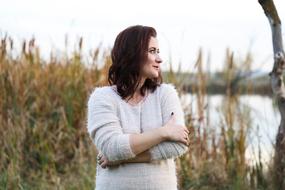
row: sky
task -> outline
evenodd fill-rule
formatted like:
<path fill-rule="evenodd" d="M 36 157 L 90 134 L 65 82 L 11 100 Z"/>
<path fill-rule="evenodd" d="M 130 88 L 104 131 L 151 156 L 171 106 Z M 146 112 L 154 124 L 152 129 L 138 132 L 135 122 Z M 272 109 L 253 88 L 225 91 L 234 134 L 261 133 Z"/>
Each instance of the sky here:
<path fill-rule="evenodd" d="M 168 69 L 170 61 L 176 71 L 180 63 L 183 71 L 195 71 L 195 63 L 200 47 L 203 52 L 205 63 L 208 59 L 210 63 L 209 71 L 217 71 L 222 69 L 224 63 L 226 48 L 230 48 L 237 59 L 244 59 L 247 53 L 251 51 L 253 58 L 252 70 L 270 72 L 272 65 L 272 48 L 270 27 L 261 7 L 256 0 L 163 0 L 146 0 L 142 1 L 128 0 L 60 0 L 0 0 L 0 36 L 7 34 L 13 38 L 18 45 L 25 39 L 36 38 L 36 43 L 39 47 L 43 56 L 48 56 L 51 50 L 60 52 L 65 50 L 65 36 L 68 36 L 68 50 L 73 49 L 79 37 L 84 37 L 83 46 L 87 56 L 89 51 L 101 45 L 102 48 L 112 47 L 114 41 L 118 33 L 129 26 L 138 24 L 152 26 L 157 30 L 161 56 L 164 61 L 162 65 L 163 70 Z M 285 20 L 285 0 L 274 0 L 281 20 Z M 281 31 L 285 30 L 283 25 Z"/>

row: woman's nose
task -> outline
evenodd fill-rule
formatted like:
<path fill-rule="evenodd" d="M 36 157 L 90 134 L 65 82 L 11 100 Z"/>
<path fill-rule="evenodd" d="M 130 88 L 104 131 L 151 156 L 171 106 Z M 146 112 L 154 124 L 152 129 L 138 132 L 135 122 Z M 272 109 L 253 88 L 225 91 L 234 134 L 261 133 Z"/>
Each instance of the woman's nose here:
<path fill-rule="evenodd" d="M 164 61 L 160 58 L 159 54 L 156 54 L 156 59 L 154 60 L 158 63 L 162 63 Z"/>

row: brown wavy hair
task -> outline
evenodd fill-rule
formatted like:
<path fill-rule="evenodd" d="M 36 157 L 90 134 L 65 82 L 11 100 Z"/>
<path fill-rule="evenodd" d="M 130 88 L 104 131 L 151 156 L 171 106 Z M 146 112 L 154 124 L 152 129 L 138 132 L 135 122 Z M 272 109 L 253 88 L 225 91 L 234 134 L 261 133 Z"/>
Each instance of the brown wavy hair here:
<path fill-rule="evenodd" d="M 115 40 L 114 45 L 112 49 L 111 54 L 112 63 L 109 69 L 108 77 L 108 81 L 110 85 L 116 85 L 119 95 L 124 99 L 128 97 L 132 97 L 139 84 L 140 79 L 140 72 L 148 56 L 148 50 L 149 42 L 151 37 L 156 37 L 157 33 L 155 29 L 151 27 L 139 25 L 135 25 L 127 28 L 119 33 Z M 161 71 L 159 71 L 159 77 L 150 79 L 151 78 L 147 78 L 144 83 L 140 90 L 141 95 L 145 95 L 146 90 L 151 90 L 149 91 L 154 92 L 158 86 L 162 83 Z"/>

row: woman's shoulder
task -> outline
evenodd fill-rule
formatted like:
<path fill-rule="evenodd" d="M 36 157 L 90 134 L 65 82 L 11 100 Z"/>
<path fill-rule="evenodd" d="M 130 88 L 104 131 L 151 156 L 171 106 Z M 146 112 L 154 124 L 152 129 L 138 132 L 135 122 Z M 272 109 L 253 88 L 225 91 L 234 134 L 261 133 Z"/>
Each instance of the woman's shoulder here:
<path fill-rule="evenodd" d="M 100 87 L 95 87 L 90 94 L 89 98 L 89 102 L 92 102 L 96 100 L 97 101 L 110 101 L 111 97 L 112 98 L 111 94 L 112 96 L 111 86 L 98 86 Z"/>
<path fill-rule="evenodd" d="M 110 94 L 111 94 L 111 86 L 97 86 L 99 87 L 95 87 L 92 91 L 91 96 L 104 96 Z"/>
<path fill-rule="evenodd" d="M 166 95 L 170 93 L 177 93 L 177 91 L 175 87 L 172 83 L 162 83 L 158 88 L 158 93 L 162 96 Z"/>

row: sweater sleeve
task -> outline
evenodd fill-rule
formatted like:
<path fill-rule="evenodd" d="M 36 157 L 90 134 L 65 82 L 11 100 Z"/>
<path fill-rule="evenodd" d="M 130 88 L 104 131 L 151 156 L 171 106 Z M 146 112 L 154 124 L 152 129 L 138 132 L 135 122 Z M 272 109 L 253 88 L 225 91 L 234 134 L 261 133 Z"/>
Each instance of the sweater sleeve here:
<path fill-rule="evenodd" d="M 104 87 L 102 88 L 96 88 L 90 97 L 88 101 L 87 120 L 87 124 L 88 132 L 91 138 L 97 149 L 101 151 L 106 158 L 110 161 L 123 160 L 129 159 L 135 157 L 135 155 L 132 151 L 130 145 L 129 138 L 129 134 L 124 134 L 120 125 L 119 119 L 116 114 L 116 105 L 113 99 L 105 91 Z"/>
<path fill-rule="evenodd" d="M 179 99 L 178 94 L 176 90 L 173 85 L 169 84 L 163 84 L 160 94 L 161 100 L 161 106 L 162 114 L 163 126 L 170 119 L 171 113 L 172 112 L 173 112 L 176 118 L 176 123 L 180 125 L 185 125 L 184 113 L 182 109 L 180 100 Z M 188 148 L 187 146 L 182 143 L 178 142 L 170 141 L 165 141 L 155 146 L 150 149 L 151 156 L 151 160 L 159 160 L 171 158 L 176 158 L 181 156 L 187 152 Z"/>

